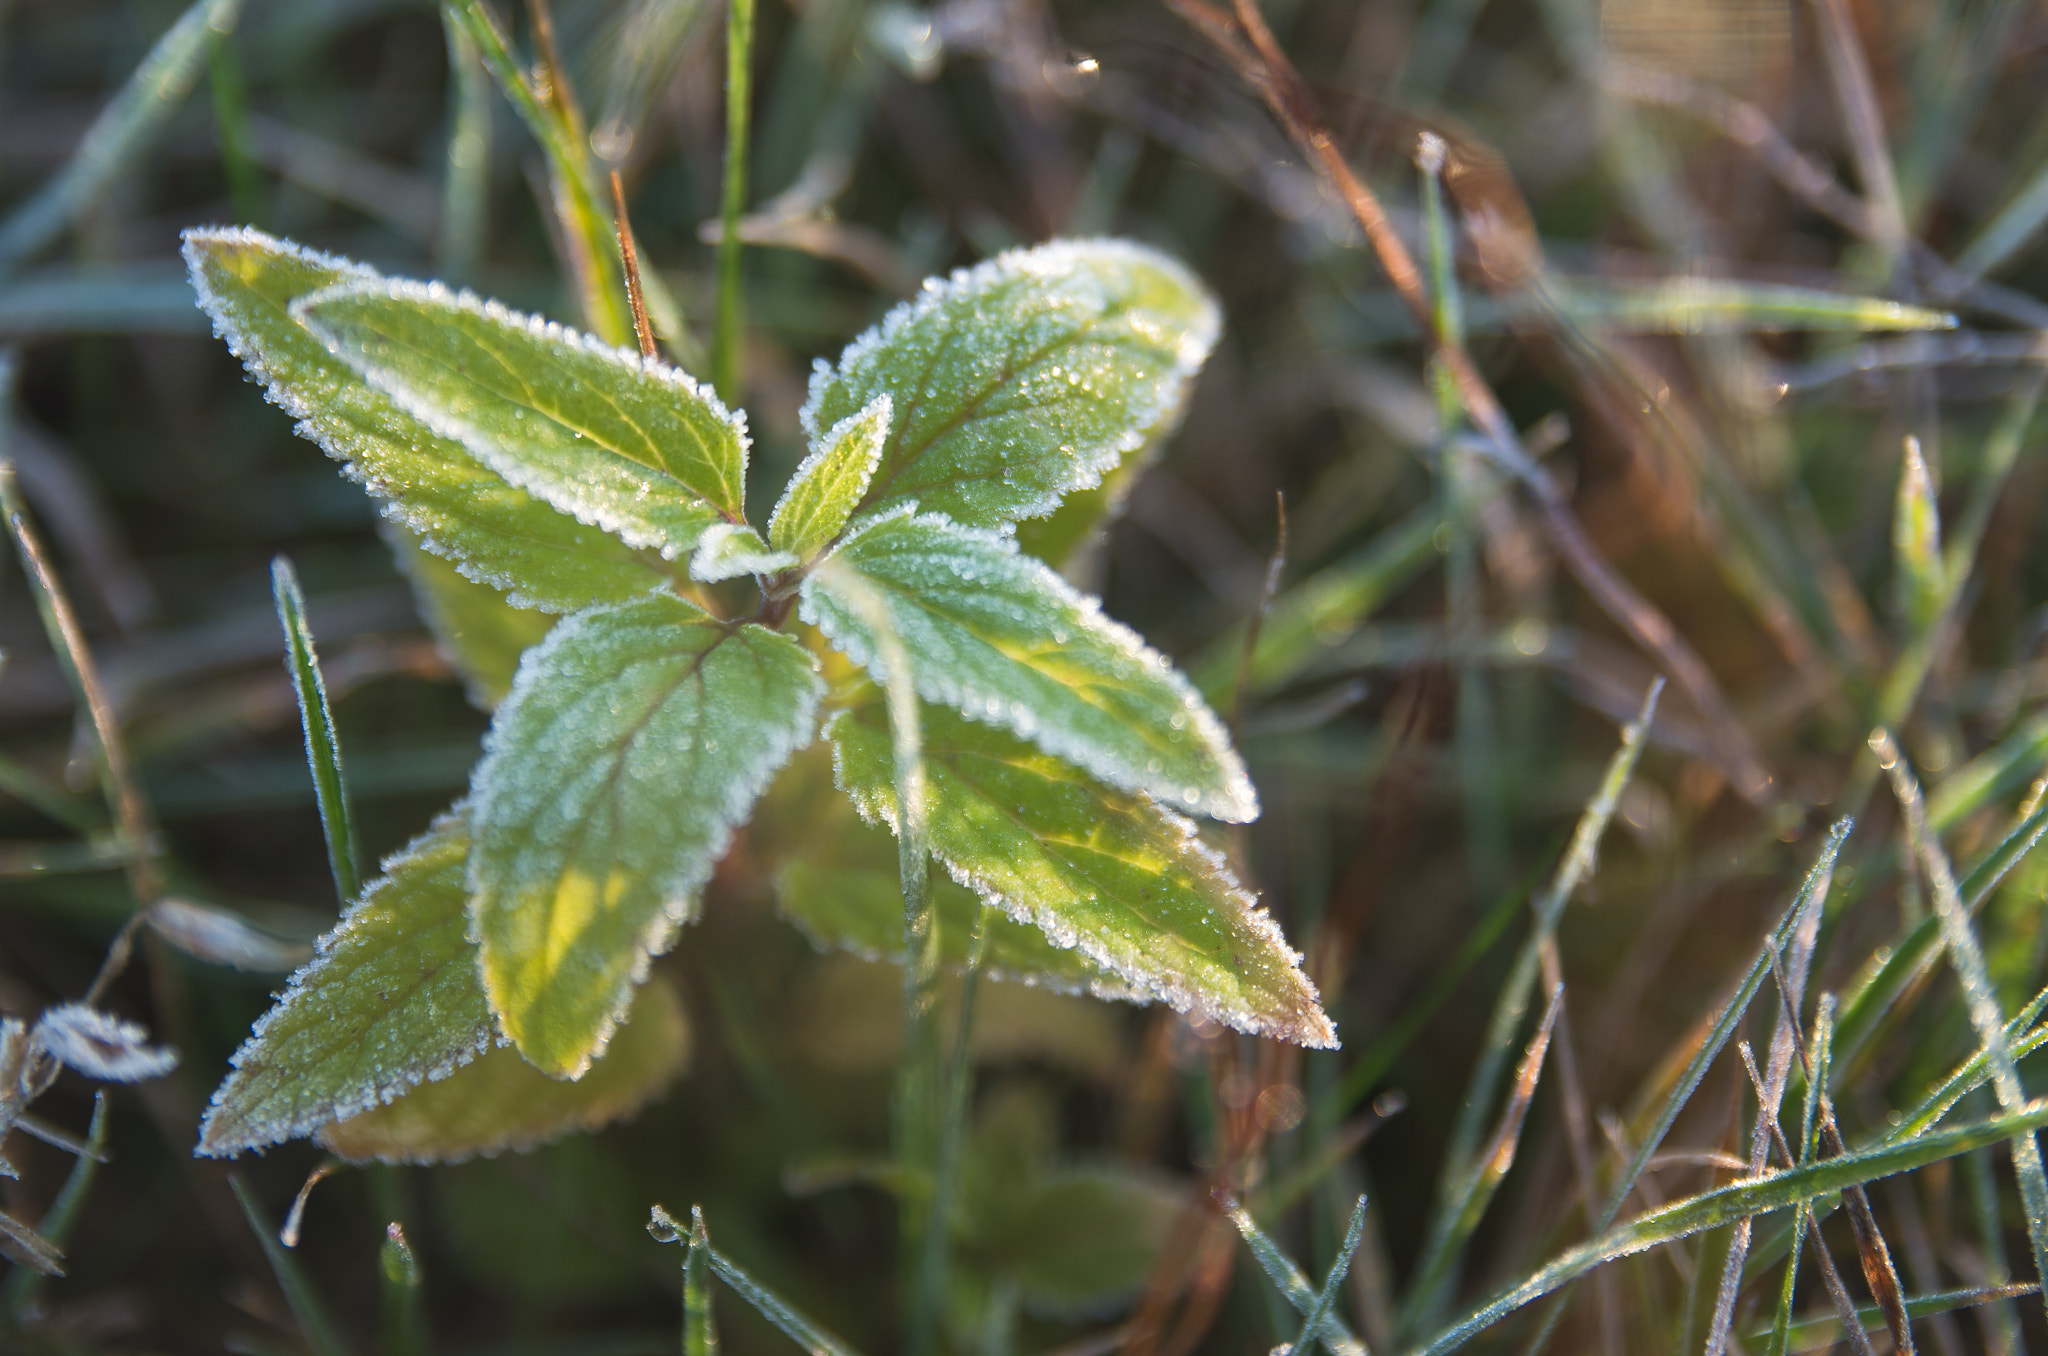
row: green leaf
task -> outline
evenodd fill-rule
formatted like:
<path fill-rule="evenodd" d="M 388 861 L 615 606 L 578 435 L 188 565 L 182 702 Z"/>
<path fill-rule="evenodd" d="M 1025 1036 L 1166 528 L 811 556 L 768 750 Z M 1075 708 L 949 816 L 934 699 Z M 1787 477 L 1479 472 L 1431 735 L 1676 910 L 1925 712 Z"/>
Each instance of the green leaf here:
<path fill-rule="evenodd" d="M 497 1037 L 476 968 L 476 948 L 466 940 L 465 856 L 470 832 L 466 812 L 458 806 L 383 866 L 384 873 L 318 944 L 314 960 L 295 974 L 284 996 L 260 1021 L 232 1061 L 234 1070 L 216 1093 L 201 1128 L 199 1153 L 225 1157 L 296 1137 L 382 1104 L 421 1083 L 443 1078 L 490 1047 Z"/>
<path fill-rule="evenodd" d="M 741 524 L 747 444 L 744 423 L 686 375 L 659 361 L 435 283 L 372 278 L 344 281 L 292 303 L 291 310 L 339 359 L 436 433 L 456 441 L 507 480 L 577 519 L 673 559 L 688 552 L 706 528 L 721 520 Z"/>
<path fill-rule="evenodd" d="M 811 656 L 792 639 L 756 625 L 720 623 L 674 595 L 659 595 L 566 619 L 523 661 L 512 693 L 498 713 L 475 779 L 472 921 L 492 1008 L 525 1058 L 554 1077 L 578 1077 L 604 1045 L 653 954 L 667 950 L 726 843 L 776 769 L 811 736 L 821 684 Z"/>
<path fill-rule="evenodd" d="M 1020 735 L 1117 787 L 1149 793 L 1188 811 L 1240 823 L 1257 817 L 1256 793 L 1220 722 L 1178 671 L 1130 630 L 1104 617 L 1093 600 L 1080 594 L 1040 561 L 1021 555 L 1009 536 L 955 525 L 942 517 L 901 511 L 871 522 L 847 540 L 803 585 L 803 616 L 857 662 L 873 671 L 879 661 L 864 598 L 881 608 L 909 656 L 919 696 Z"/>
<path fill-rule="evenodd" d="M 510 1047 L 493 1050 L 443 1080 L 419 1087 L 388 1104 L 325 1127 L 318 1135 L 323 1145 L 345 1160 L 419 1163 L 453 1162 L 510 1149 L 523 1152 L 575 1130 L 593 1130 L 641 1108 L 673 1081 L 687 1059 L 690 1029 L 673 987 L 658 978 L 640 987 L 630 1013 L 604 1052 L 577 1082 L 557 1081 L 538 1071 Z"/>
<path fill-rule="evenodd" d="M 690 572 L 693 579 L 711 582 L 748 575 L 767 575 L 797 565 L 797 557 L 786 552 L 771 550 L 752 527 L 742 524 L 716 523 L 703 533 L 691 557 Z"/>
<path fill-rule="evenodd" d="M 549 613 L 512 606 L 497 590 L 464 577 L 450 562 L 425 550 L 415 535 L 393 525 L 384 535 L 402 572 L 412 585 L 417 609 L 447 660 L 463 678 L 471 703 L 489 712 L 509 693 L 521 655 L 545 636 L 558 619 Z"/>
<path fill-rule="evenodd" d="M 781 910 L 817 947 L 901 963 L 904 907 L 896 849 L 886 832 L 863 823 L 842 797 L 836 795 L 810 820 L 801 846 L 785 859 L 776 877 L 777 901 Z M 1023 982 L 1063 992 L 1088 992 L 1103 998 L 1136 999 L 1142 996 L 1078 949 L 1057 947 L 1037 926 L 1000 915 L 993 918 L 984 970 L 993 977 Z M 932 897 L 945 965 L 964 969 L 982 902 L 975 894 L 950 879 L 933 880 Z"/>
<path fill-rule="evenodd" d="M 996 729 L 929 707 L 922 717 L 931 847 L 954 878 L 1020 921 L 1035 924 L 1057 945 L 1071 946 L 1144 997 L 1164 1000 L 1182 1012 L 1310 1046 L 1335 1047 L 1335 1033 L 1280 931 L 1186 820 L 1145 797 L 1107 789 L 1070 764 Z M 840 785 L 865 817 L 895 825 L 896 810 L 890 738 L 883 706 L 874 703 L 840 713 L 828 724 Z"/>
<path fill-rule="evenodd" d="M 860 508 L 878 511 L 910 501 L 973 526 L 999 526 L 1049 513 L 1069 491 L 1088 488 L 1177 419 L 1191 379 L 1218 337 L 1220 311 L 1205 287 L 1179 263 L 1130 241 L 1064 241 L 1006 253 L 927 288 L 849 346 L 835 369 L 819 364 L 802 417 L 813 447 L 826 444 L 822 435 L 884 393 L 894 397 L 893 426 Z"/>
<path fill-rule="evenodd" d="M 773 544 L 804 561 L 813 558 L 841 533 L 871 481 L 889 431 L 894 402 L 886 392 L 834 425 L 799 466 L 771 517 L 768 531 Z"/>
<path fill-rule="evenodd" d="M 386 517 L 423 538 L 428 550 L 451 559 L 464 576 L 506 592 L 517 605 L 564 613 L 642 595 L 668 579 L 661 566 L 600 529 L 583 525 L 514 487 L 452 440 L 441 438 L 363 381 L 288 314 L 293 300 L 343 281 L 376 279 L 368 268 L 245 228 L 186 231 L 183 247 L 193 286 L 219 334 L 276 402 L 297 420 L 299 432 L 319 445 L 385 504 Z"/>

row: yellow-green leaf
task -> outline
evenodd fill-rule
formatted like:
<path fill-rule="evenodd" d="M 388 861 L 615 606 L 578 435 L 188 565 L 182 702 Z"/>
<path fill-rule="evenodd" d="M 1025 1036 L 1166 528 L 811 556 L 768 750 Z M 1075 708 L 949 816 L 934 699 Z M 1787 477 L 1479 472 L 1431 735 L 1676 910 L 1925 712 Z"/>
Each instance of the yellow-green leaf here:
<path fill-rule="evenodd" d="M 576 1130 L 593 1130 L 641 1108 L 661 1092 L 683 1068 L 689 1054 L 689 1028 L 681 1004 L 670 985 L 658 977 L 640 987 L 631 1011 L 603 1053 L 579 1080 L 566 1082 L 551 1078 L 526 1063 L 512 1047 L 495 1049 L 444 1079 L 416 1088 L 390 1103 L 323 1128 L 318 1139 L 344 1160 L 420 1163 L 451 1162 L 507 1150 L 524 1151 Z"/>

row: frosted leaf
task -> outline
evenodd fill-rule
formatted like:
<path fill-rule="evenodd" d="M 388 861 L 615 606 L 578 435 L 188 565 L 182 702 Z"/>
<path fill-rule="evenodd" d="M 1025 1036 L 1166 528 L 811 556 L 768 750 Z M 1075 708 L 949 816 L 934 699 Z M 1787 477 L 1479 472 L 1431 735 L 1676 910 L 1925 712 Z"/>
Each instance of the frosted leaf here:
<path fill-rule="evenodd" d="M 517 604 L 568 613 L 595 603 L 624 601 L 661 584 L 667 576 L 652 557 L 636 552 L 602 529 L 584 525 L 515 487 L 453 440 L 441 437 L 362 380 L 288 313 L 292 301 L 343 281 L 377 279 L 372 269 L 245 228 L 188 230 L 182 238 L 191 281 L 217 332 L 276 403 L 298 420 L 298 431 L 321 447 L 383 503 L 388 518 L 421 537 L 429 550 L 452 560 L 465 576 L 511 595 Z"/>
<path fill-rule="evenodd" d="M 1192 378 L 1216 341 L 1221 315 L 1209 291 L 1179 263 L 1145 246 L 1114 240 L 1083 240 L 1011 251 L 927 287 L 847 348 L 836 368 L 818 364 L 802 419 L 811 442 L 883 393 L 895 396 L 893 426 L 861 508 L 864 513 L 911 501 L 974 526 L 999 526 L 1049 513 L 1069 491 L 1088 488 L 1175 422 Z"/>
<path fill-rule="evenodd" d="M 741 523 L 747 444 L 744 423 L 691 378 L 664 363 L 438 284 L 376 278 L 345 281 L 294 301 L 290 312 L 355 372 L 440 436 L 454 440 L 505 479 L 577 519 L 672 560 L 689 552 L 705 529 L 718 521 Z"/>
<path fill-rule="evenodd" d="M 132 1082 L 159 1077 L 176 1067 L 179 1058 L 174 1050 L 148 1045 L 149 1031 L 144 1027 L 83 1004 L 72 1003 L 48 1009 L 40 1016 L 30 1034 L 30 1045 L 85 1076 L 103 1081 Z"/>
<path fill-rule="evenodd" d="M 238 915 L 227 910 L 167 896 L 149 907 L 144 918 L 152 931 L 187 954 L 211 963 L 254 973 L 278 973 L 292 970 L 310 958 L 311 948 L 302 943 L 286 941 L 259 931 Z"/>
<path fill-rule="evenodd" d="M 528 1061 L 556 1077 L 576 1077 L 601 1050 L 653 954 L 666 950 L 695 909 L 697 893 L 770 777 L 812 734 L 821 685 L 811 656 L 794 640 L 756 625 L 719 623 L 674 595 L 658 595 L 567 619 L 524 658 L 511 695 L 499 710 L 475 777 L 471 934 L 478 940 L 492 1009 Z"/>
<path fill-rule="evenodd" d="M 829 545 L 845 526 L 870 483 L 888 435 L 893 408 L 892 399 L 886 392 L 832 426 L 795 472 L 769 523 L 770 540 L 802 560 L 809 560 Z"/>
<path fill-rule="evenodd" d="M 1003 733 L 927 705 L 921 719 L 930 845 L 954 879 L 1087 959 L 1145 997 L 1165 1001 L 1183 1013 L 1309 1046 L 1335 1047 L 1336 1035 L 1296 955 L 1269 916 L 1237 882 L 1220 856 L 1200 842 L 1192 823 L 1146 797 L 1105 788 L 1070 764 Z M 895 827 L 896 811 L 892 744 L 884 706 L 878 701 L 841 712 L 828 725 L 839 783 L 864 816 Z"/>
<path fill-rule="evenodd" d="M 387 1104 L 324 1127 L 317 1137 L 327 1149 L 350 1161 L 446 1163 L 508 1150 L 525 1151 L 576 1130 L 593 1130 L 638 1110 L 661 1092 L 682 1069 L 689 1051 L 689 1030 L 681 1004 L 668 983 L 656 978 L 640 988 L 631 1012 L 606 1049 L 582 1078 L 571 1083 L 552 1079 L 529 1065 L 510 1046 L 492 1050 L 440 1081 L 420 1086 Z"/>
<path fill-rule="evenodd" d="M 787 552 L 771 550 L 752 527 L 741 524 L 717 523 L 705 531 L 691 557 L 690 572 L 692 579 L 709 582 L 749 575 L 766 575 L 797 565 L 797 558 Z"/>
<path fill-rule="evenodd" d="M 1036 559 L 1024 556 L 1006 535 L 960 527 L 939 516 L 897 512 L 861 527 L 803 586 L 802 615 L 858 663 L 874 669 L 875 645 L 862 609 L 833 580 L 840 569 L 856 573 L 886 610 L 910 662 L 919 696 L 1020 735 L 1116 787 L 1149 792 L 1197 813 L 1240 823 L 1258 816 L 1256 793 L 1219 720 L 1174 666 Z"/>
<path fill-rule="evenodd" d="M 821 949 L 843 950 L 866 958 L 899 962 L 902 954 L 903 906 L 897 850 L 886 831 L 866 825 L 842 797 L 810 814 L 799 848 L 786 856 L 776 876 L 777 903 L 784 915 Z M 984 967 L 990 975 L 1058 991 L 1126 999 L 1140 996 L 1131 986 L 1075 948 L 1056 946 L 1039 927 L 1001 912 L 994 918 Z M 954 880 L 936 875 L 930 887 L 944 963 L 957 969 L 965 965 L 982 900 Z"/>
<path fill-rule="evenodd" d="M 222 1157 L 298 1137 L 391 1100 L 422 1082 L 443 1078 L 496 1043 L 497 1036 L 478 976 L 475 947 L 466 938 L 465 860 L 469 836 L 467 811 L 458 806 L 383 865 L 383 873 L 317 944 L 314 960 L 294 974 L 284 996 L 256 1024 L 250 1038 L 232 1058 L 233 1071 L 216 1092 L 201 1129 L 199 1153 Z"/>

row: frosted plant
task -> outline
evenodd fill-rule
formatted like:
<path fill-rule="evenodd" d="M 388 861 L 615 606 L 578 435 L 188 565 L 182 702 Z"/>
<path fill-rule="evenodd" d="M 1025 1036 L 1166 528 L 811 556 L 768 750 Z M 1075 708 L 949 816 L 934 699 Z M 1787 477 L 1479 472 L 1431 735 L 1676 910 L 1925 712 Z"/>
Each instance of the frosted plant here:
<path fill-rule="evenodd" d="M 1053 569 L 1103 516 L 1174 421 L 1219 328 L 1215 302 L 1182 267 L 1147 248 L 1116 241 L 1065 242 L 1008 254 L 928 286 L 814 375 L 801 422 L 812 446 L 761 533 L 743 505 L 749 443 L 744 419 L 673 367 L 438 285 L 399 281 L 246 229 L 188 232 L 185 251 L 202 304 L 247 368 L 419 546 L 414 573 L 439 620 L 508 603 L 562 617 L 538 644 L 505 625 L 498 660 L 449 628 L 476 692 L 503 696 L 467 798 L 383 867 L 238 1054 L 203 1129 L 202 1151 L 221 1155 L 313 1133 L 349 1157 L 450 1157 L 525 1142 L 635 1106 L 676 1069 L 686 1040 L 671 996 L 646 982 L 650 958 L 674 945 L 717 861 L 779 771 L 823 726 L 841 790 L 868 823 L 898 825 L 891 720 L 882 694 L 899 666 L 918 699 L 930 849 L 953 879 L 1006 915 L 990 945 L 994 968 L 1028 980 L 1144 1000 L 1307 1045 L 1335 1040 L 1294 952 L 1186 816 L 1246 822 L 1259 812 L 1251 781 L 1215 715 L 1178 670 Z M 784 873 L 785 906 L 816 939 L 872 951 L 900 948 L 900 912 L 870 909 L 853 874 L 820 900 L 829 851 Z"/>

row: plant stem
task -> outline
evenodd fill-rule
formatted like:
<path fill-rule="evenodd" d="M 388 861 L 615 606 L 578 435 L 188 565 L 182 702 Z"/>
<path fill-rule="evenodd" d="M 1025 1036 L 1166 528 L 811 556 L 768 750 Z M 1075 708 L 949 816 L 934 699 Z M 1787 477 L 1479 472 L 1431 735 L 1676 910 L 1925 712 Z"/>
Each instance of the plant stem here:
<path fill-rule="evenodd" d="M 936 1320 L 945 1292 L 951 1206 L 958 1184 L 958 1169 L 973 1076 L 972 1038 L 979 981 L 985 963 L 994 906 L 985 903 L 978 915 L 961 990 L 952 1062 L 944 1090 L 944 1113 L 935 1150 L 933 1173 L 912 1313 L 922 1326 L 913 1326 L 909 1348 L 914 1353 L 928 1352 L 934 1348 Z"/>
<path fill-rule="evenodd" d="M 713 382 L 719 399 L 734 407 L 740 398 L 741 252 L 739 226 L 747 191 L 746 157 L 748 152 L 752 46 L 754 31 L 754 0 L 729 0 L 727 34 L 726 137 L 720 238 L 718 247 L 716 316 L 713 344 Z"/>

